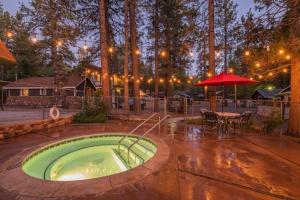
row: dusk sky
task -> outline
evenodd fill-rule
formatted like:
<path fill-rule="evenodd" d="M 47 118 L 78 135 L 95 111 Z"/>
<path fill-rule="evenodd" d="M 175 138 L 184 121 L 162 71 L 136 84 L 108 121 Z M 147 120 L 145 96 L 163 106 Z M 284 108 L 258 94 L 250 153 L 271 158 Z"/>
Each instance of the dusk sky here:
<path fill-rule="evenodd" d="M 10 13 L 15 14 L 19 7 L 22 2 L 25 3 L 30 1 L 28 0 L 0 0 L 0 3 L 3 4 L 5 10 L 9 11 Z M 249 11 L 249 9 L 253 9 L 254 11 L 254 5 L 253 0 L 235 0 L 238 4 L 238 18 L 239 20 L 241 16 Z M 193 73 L 195 72 L 195 62 L 194 64 L 193 62 L 192 67 L 190 72 Z M 79 46 L 82 46 L 81 42 L 78 42 Z M 75 49 L 74 52 L 77 52 Z M 90 45 L 89 43 L 88 45 Z"/>
<path fill-rule="evenodd" d="M 3 4 L 5 9 L 12 13 L 15 13 L 19 6 L 20 2 L 25 2 L 25 3 L 29 1 L 30 0 L 0 0 L 0 4 L 1 3 Z M 240 16 L 244 14 L 251 8 L 253 8 L 253 0 L 235 0 L 238 4 L 239 5 L 238 9 L 239 15 Z"/>

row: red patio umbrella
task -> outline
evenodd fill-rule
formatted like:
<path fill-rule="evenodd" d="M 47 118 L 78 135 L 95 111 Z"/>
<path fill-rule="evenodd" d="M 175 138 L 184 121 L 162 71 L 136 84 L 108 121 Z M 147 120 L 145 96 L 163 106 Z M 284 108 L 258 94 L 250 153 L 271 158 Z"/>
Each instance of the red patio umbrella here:
<path fill-rule="evenodd" d="M 249 79 L 245 77 L 238 76 L 238 75 L 224 73 L 220 73 L 222 74 L 216 75 L 204 81 L 194 84 L 197 86 L 220 86 L 231 85 L 235 85 L 235 103 L 236 101 L 236 85 L 244 85 L 257 83 L 257 81 Z M 223 100 L 224 98 L 224 87 L 223 89 Z M 223 110 L 223 102 L 222 104 L 222 112 Z"/>
<path fill-rule="evenodd" d="M 232 74 L 221 73 L 221 74 L 214 76 L 204 81 L 197 83 L 196 86 L 216 86 L 233 85 L 244 85 L 256 83 L 256 81 L 247 78 Z"/>

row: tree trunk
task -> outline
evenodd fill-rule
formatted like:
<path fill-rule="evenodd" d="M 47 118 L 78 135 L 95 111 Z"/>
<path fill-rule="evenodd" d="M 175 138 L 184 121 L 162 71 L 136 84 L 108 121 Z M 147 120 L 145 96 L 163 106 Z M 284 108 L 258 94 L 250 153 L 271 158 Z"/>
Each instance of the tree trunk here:
<path fill-rule="evenodd" d="M 134 108 L 137 113 L 139 113 L 141 108 L 140 101 L 140 86 L 139 67 L 139 62 L 138 58 L 139 54 L 139 50 L 137 47 L 137 36 L 136 17 L 136 0 L 131 0 L 129 6 L 130 4 L 130 26 L 131 46 L 132 66 L 134 81 L 133 87 L 134 85 L 134 98 L 135 96 L 134 103 Z"/>
<path fill-rule="evenodd" d="M 62 88 L 63 90 L 62 77 L 61 70 L 57 63 L 58 63 L 57 56 L 58 56 L 57 53 L 57 34 L 56 36 L 57 30 L 57 20 L 55 16 L 56 16 L 56 3 L 52 0 L 49 3 L 50 7 L 51 17 L 51 29 L 52 33 L 51 44 L 51 66 L 54 71 L 54 78 L 55 90 L 54 92 L 55 104 L 59 106 L 62 106 Z"/>
<path fill-rule="evenodd" d="M 126 111 L 127 113 L 129 110 L 129 106 L 128 101 L 129 95 L 128 76 L 128 72 L 129 54 L 129 17 L 129 9 L 128 0 L 125 0 L 124 4 L 125 8 L 125 13 L 124 22 L 125 28 L 124 26 L 125 36 L 125 46 L 124 71 L 124 108 Z"/>
<path fill-rule="evenodd" d="M 290 104 L 289 123 L 288 134 L 300 137 L 300 125 L 299 121 L 300 117 L 300 62 L 300 57 L 298 52 L 299 44 L 299 38 L 297 38 L 297 33 L 299 33 L 300 29 L 300 28 L 298 24 L 293 21 L 299 17 L 299 11 L 298 9 L 300 4 L 298 0 L 292 0 L 291 2 L 290 0 L 291 15 L 290 17 L 291 21 L 290 36 L 290 40 L 289 44 L 291 45 L 291 49 L 295 52 L 292 56 L 291 65 L 291 100 Z"/>
<path fill-rule="evenodd" d="M 106 15 L 106 1 L 104 0 L 99 0 L 99 11 L 100 37 L 101 64 L 102 76 L 102 83 L 103 97 L 104 103 L 108 110 L 110 110 L 112 105 L 110 91 L 110 76 L 108 62 L 108 54 L 107 35 Z"/>
<path fill-rule="evenodd" d="M 209 0 L 209 71 L 213 76 L 215 73 L 215 40 L 214 21 L 214 0 Z M 216 97 L 216 88 L 214 87 L 209 87 L 210 101 L 210 108 L 212 111 L 216 111 L 217 110 Z"/>
<path fill-rule="evenodd" d="M 159 48 L 158 43 L 159 38 L 158 27 L 158 0 L 156 0 L 155 3 L 155 14 L 154 29 L 155 39 L 154 44 L 155 52 L 154 58 L 155 70 L 154 91 L 154 98 L 155 96 L 154 104 L 154 108 L 155 112 L 159 112 L 159 102 L 158 98 L 159 88 Z"/>
<path fill-rule="evenodd" d="M 222 72 L 227 73 L 228 71 L 227 67 L 228 47 L 228 24 L 227 20 L 228 14 L 227 15 L 228 5 L 227 0 L 224 0 L 224 71 Z M 223 101 L 227 98 L 227 89 L 224 85 L 223 88 L 223 95 L 222 104 L 222 108 L 223 110 L 224 102 L 227 105 L 227 103 Z"/>
<path fill-rule="evenodd" d="M 288 134 L 296 136 L 300 136 L 300 125 L 299 121 L 300 117 L 300 71 L 300 61 L 299 57 L 295 57 L 292 61 L 291 70 L 291 100 L 290 104 L 289 123 Z"/>

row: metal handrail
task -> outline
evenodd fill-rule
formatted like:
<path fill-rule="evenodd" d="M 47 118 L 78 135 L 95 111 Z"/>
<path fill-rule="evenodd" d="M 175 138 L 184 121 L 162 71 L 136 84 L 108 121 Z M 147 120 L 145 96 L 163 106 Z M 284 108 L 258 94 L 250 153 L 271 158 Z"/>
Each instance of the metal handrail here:
<path fill-rule="evenodd" d="M 151 119 L 157 115 L 159 115 L 159 113 L 155 113 L 153 114 L 145 120 L 131 131 L 120 139 L 118 142 L 118 150 L 120 153 L 120 145 L 123 140 L 131 135 L 139 128 L 147 122 L 151 120 Z"/>
<path fill-rule="evenodd" d="M 169 115 L 167 115 L 161 119 L 147 131 L 141 136 L 139 136 L 139 138 L 133 143 L 128 147 L 128 154 L 127 156 L 128 160 L 128 164 L 129 162 L 129 154 L 132 147 L 136 144 L 150 132 L 155 128 L 158 126 L 165 120 L 169 117 L 171 116 Z"/>

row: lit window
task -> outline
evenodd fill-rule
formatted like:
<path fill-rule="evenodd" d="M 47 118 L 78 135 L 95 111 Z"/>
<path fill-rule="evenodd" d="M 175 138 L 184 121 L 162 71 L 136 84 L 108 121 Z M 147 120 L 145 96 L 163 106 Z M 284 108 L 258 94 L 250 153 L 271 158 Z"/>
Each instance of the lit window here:
<path fill-rule="evenodd" d="M 29 96 L 29 89 L 22 89 L 21 92 L 21 96 Z"/>
<path fill-rule="evenodd" d="M 40 89 L 40 96 L 46 96 L 46 89 Z"/>

